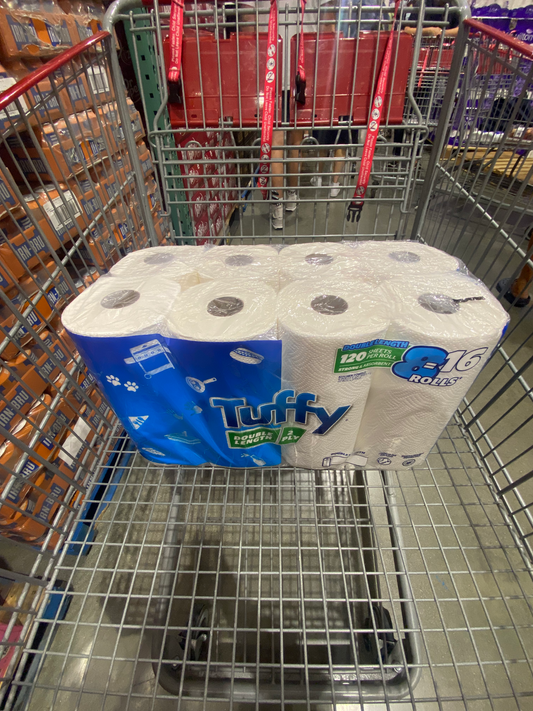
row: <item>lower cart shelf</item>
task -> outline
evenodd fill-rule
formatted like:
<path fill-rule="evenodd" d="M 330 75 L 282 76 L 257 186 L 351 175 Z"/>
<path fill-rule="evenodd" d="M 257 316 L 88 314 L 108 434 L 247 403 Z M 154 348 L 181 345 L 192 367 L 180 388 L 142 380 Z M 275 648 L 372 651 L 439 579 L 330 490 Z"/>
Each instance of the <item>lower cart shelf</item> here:
<path fill-rule="evenodd" d="M 210 708 L 260 704 L 379 703 L 403 708 L 525 709 L 533 697 L 532 576 L 502 511 L 494 501 L 474 453 L 457 424 L 451 424 L 422 468 L 399 473 L 295 470 L 291 468 L 240 470 L 162 467 L 131 454 L 119 480 L 110 479 L 114 494 L 96 520 L 85 521 L 91 548 L 86 556 L 63 553 L 55 572 L 73 596 L 66 616 L 54 620 L 44 648 L 33 652 L 38 670 L 33 680 L 14 679 L 30 709 L 175 709 L 180 699 Z"/>

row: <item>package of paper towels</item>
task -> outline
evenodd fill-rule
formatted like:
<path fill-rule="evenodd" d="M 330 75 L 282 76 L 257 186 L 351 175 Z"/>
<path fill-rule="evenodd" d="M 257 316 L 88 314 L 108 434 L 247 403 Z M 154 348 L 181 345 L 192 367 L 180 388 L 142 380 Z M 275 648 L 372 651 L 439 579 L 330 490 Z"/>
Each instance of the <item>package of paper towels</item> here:
<path fill-rule="evenodd" d="M 277 338 L 277 297 L 275 292 L 269 285 L 259 281 L 250 283 L 223 279 L 200 284 L 183 294 L 168 317 L 169 327 L 173 333 L 182 338 L 201 341 L 261 340 Z"/>
<path fill-rule="evenodd" d="M 208 462 L 221 466 L 240 467 L 278 465 L 281 461 L 281 449 L 278 443 L 283 427 L 276 413 L 276 395 L 281 389 L 281 344 L 277 337 L 277 294 L 266 284 L 257 281 L 250 285 L 222 281 L 201 284 L 182 291 L 177 283 L 155 275 L 142 280 L 110 276 L 99 279 L 64 310 L 63 323 L 122 423 L 144 456 L 156 462 L 199 465 Z"/>
<path fill-rule="evenodd" d="M 206 250 L 197 263 L 197 269 L 201 280 L 205 281 L 217 279 L 234 279 L 238 281 L 261 281 L 266 283 L 277 291 L 279 283 L 278 251 L 273 247 L 266 245 L 243 245 L 231 246 L 225 245 Z"/>
<path fill-rule="evenodd" d="M 162 278 L 175 282 L 185 289 L 195 285 L 200 281 L 194 265 L 198 261 L 205 250 L 201 247 L 183 245 L 185 246 L 161 246 L 134 251 L 127 255 L 111 268 L 110 275 L 115 276 L 126 277 L 130 279 L 151 277 Z"/>
<path fill-rule="evenodd" d="M 279 254 L 280 288 L 283 288 L 292 282 L 298 280 L 318 280 L 341 279 L 345 281 L 352 281 L 358 278 L 357 265 L 355 258 L 355 251 L 345 243 L 325 242 L 292 244 L 282 249 Z"/>
<path fill-rule="evenodd" d="M 200 465 L 206 462 L 225 467 L 278 466 L 282 461 L 305 468 L 406 468 L 421 464 L 499 340 L 509 320 L 505 311 L 481 283 L 457 271 L 385 279 L 381 285 L 357 282 L 349 255 L 323 244 L 311 244 L 282 267 L 293 279 L 279 294 L 270 284 L 259 279 L 220 278 L 192 285 L 187 281 L 201 260 L 193 253 L 191 265 L 173 257 L 178 248 L 154 248 L 125 258 L 131 266 L 100 278 L 65 308 L 62 322 L 134 443 L 147 458 L 160 463 Z M 339 270 L 323 271 L 332 278 L 295 278 L 314 265 L 304 258 L 316 255 L 324 268 L 339 259 Z"/>
<path fill-rule="evenodd" d="M 353 251 L 354 270 L 359 274 L 361 279 L 375 285 L 379 285 L 391 279 L 421 277 L 425 274 L 447 273 L 457 271 L 464 267 L 463 263 L 457 258 L 433 247 L 412 241 L 393 241 L 367 240 L 365 241 L 345 242 Z"/>
<path fill-rule="evenodd" d="M 389 281 L 382 289 L 388 302 L 392 305 L 391 324 L 384 344 L 367 344 L 355 349 L 346 360 L 347 367 L 354 366 L 354 372 L 380 350 L 383 357 L 375 363 L 372 385 L 355 445 L 355 454 L 366 468 L 401 469 L 412 467 L 423 462 L 473 382 L 489 358 L 507 328 L 508 315 L 482 283 L 459 272 L 411 280 Z"/>
<path fill-rule="evenodd" d="M 364 286 L 336 281 L 312 283 L 298 281 L 284 288 L 280 294 L 279 311 L 280 336 L 282 341 L 282 384 L 291 399 L 296 398 L 298 402 L 294 415 L 294 428 L 288 433 L 284 442 L 283 453 L 285 461 L 294 466 L 316 469 L 325 467 L 338 468 L 349 464 L 358 465 L 352 455 L 371 381 L 372 370 L 365 370 L 355 373 L 343 373 L 341 365 L 344 356 L 353 345 L 384 337 L 388 326 L 387 310 L 384 302 L 370 295 Z"/>
<path fill-rule="evenodd" d="M 86 336 L 100 339 L 126 336 L 159 331 L 164 334 L 168 332 L 166 320 L 174 302 L 181 292 L 181 288 L 178 283 L 160 278 L 155 279 L 149 276 L 115 277 L 107 275 L 100 278 L 80 294 L 62 313 L 62 325 L 75 336 Z"/>

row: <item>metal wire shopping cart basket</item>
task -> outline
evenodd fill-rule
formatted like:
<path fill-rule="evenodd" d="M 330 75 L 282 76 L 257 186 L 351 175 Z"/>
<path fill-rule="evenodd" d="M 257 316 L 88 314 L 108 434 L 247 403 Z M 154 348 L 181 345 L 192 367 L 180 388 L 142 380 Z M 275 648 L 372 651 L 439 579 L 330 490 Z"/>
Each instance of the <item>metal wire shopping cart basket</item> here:
<path fill-rule="evenodd" d="M 9 708 L 167 708 L 197 703 L 203 707 L 270 704 L 375 704 L 388 708 L 527 709 L 533 693 L 531 628 L 530 471 L 530 310 L 514 313 L 505 339 L 422 467 L 401 472 L 273 468 L 165 467 L 148 462 L 134 448 L 110 414 L 86 446 L 64 452 L 75 461 L 67 495 L 50 514 L 29 576 L 7 571 L 25 586 L 12 611 L 4 640 L 14 652 L 1 689 Z M 103 140 L 104 154 L 86 153 L 68 188 L 78 202 L 60 199 L 68 237 L 49 252 L 56 265 L 34 295 L 34 311 L 44 307 L 41 297 L 63 275 L 73 294 L 129 249 L 163 241 L 224 240 L 259 243 L 370 238 L 421 239 L 461 257 L 471 271 L 492 287 L 504 276 L 512 282 L 531 261 L 526 221 L 529 191 L 521 177 L 528 164 L 503 177 L 496 168 L 509 151 L 515 161 L 529 139 L 524 103 L 531 86 L 529 56 L 523 47 L 478 23 L 464 22 L 444 65 L 428 60 L 430 92 L 415 93 L 424 63 L 424 43 L 415 35 L 406 74 L 403 114 L 383 122 L 361 221 L 354 224 L 344 221 L 359 166 L 365 120 L 336 118 L 328 103 L 329 120 L 297 122 L 297 106 L 284 113 L 281 99 L 275 126 L 284 131 L 278 160 L 286 194 L 296 174 L 297 207 L 284 213 L 282 230 L 272 227 L 269 207 L 255 184 L 261 114 L 245 120 L 236 91 L 237 113 L 207 120 L 207 96 L 199 95 L 200 125 L 189 124 L 187 74 L 183 75 L 181 105 L 169 91 L 164 60 L 169 18 L 168 7 L 121 0 L 107 14 L 107 27 L 128 47 L 141 93 L 146 138 L 161 187 L 161 197 L 154 189 L 136 114 L 126 101 L 111 35 L 100 35 L 56 62 L 50 84 L 64 111 L 41 119 L 37 110 L 15 114 L 4 96 L 7 121 L 0 146 L 0 167 L 13 194 L 31 218 L 31 203 L 22 197 L 20 159 L 34 178 L 25 182 L 34 191 L 47 185 L 36 164 L 53 165 L 38 138 L 48 124 L 71 115 L 62 101 L 71 79 L 87 89 L 91 129 Z M 228 46 L 236 63 L 244 50 L 257 62 L 267 10 L 199 2 L 184 6 L 188 51 L 208 48 L 220 109 L 222 56 Z M 323 47 L 317 33 L 317 18 L 306 13 L 306 51 L 327 52 L 336 67 L 341 35 L 356 41 L 365 22 L 369 32 L 390 32 L 391 18 L 385 7 L 353 5 L 342 29 L 340 15 Z M 98 407 L 75 369 L 72 376 L 58 365 L 65 378 L 43 406 L 50 418 L 62 402 L 78 410 L 58 444 L 82 440 L 85 405 Z M 31 457 L 45 466 L 35 442 L 49 430 L 42 419 L 26 445 L 3 424 L 0 433 L 21 449 L 12 476 L 41 495 L 42 479 L 26 480 L 21 470 Z M 280 38 L 289 87 L 298 40 L 299 7 L 279 4 Z M 88 221 L 76 212 L 87 187 L 92 189 L 100 211 Z M 44 337 L 15 306 L 9 310 L 51 358 Z M 91 230 L 103 219 L 112 239 L 103 257 Z M 115 103 L 125 139 L 121 142 L 101 106 Z M 446 24 L 448 7 L 437 17 L 416 13 L 416 26 Z M 104 190 L 112 172 L 122 189 L 106 202 Z M 428 165 L 424 142 L 438 121 Z M 443 100 L 436 86 L 442 71 L 449 79 Z M 95 70 L 107 92 L 105 101 L 95 91 Z M 487 121 L 499 123 L 508 118 L 501 139 Z M 51 176 L 58 197 L 67 193 L 57 175 Z M 42 219 L 35 218 L 41 237 L 51 240 Z M 316 128 L 333 130 L 333 142 L 314 132 Z M 13 324 L 3 347 L 16 343 Z M 77 146 L 92 138 L 79 129 Z M 125 219 L 129 237 L 116 237 Z M 442 59 L 443 37 L 433 45 Z M 288 208 L 294 197 L 284 194 L 280 201 Z M 376 58 L 367 66 L 376 74 Z M 9 506 L 3 489 L 0 504 Z"/>

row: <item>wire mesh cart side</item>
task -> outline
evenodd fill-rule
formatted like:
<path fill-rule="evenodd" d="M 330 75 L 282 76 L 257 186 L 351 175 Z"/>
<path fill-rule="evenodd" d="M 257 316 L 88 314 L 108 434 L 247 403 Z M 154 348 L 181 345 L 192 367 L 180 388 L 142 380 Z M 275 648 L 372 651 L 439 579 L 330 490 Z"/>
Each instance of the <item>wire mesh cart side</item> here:
<path fill-rule="evenodd" d="M 9 77 L 10 87 L 0 98 L 0 535 L 38 551 L 30 573 L 2 569 L 1 645 L 4 652 L 1 669 L 0 694 L 8 697 L 13 673 L 21 674 L 28 656 L 21 655 L 23 648 L 30 649 L 39 627 L 34 622 L 38 612 L 47 609 L 53 596 L 57 563 L 69 532 L 73 542 L 78 534 L 88 543 L 83 527 L 75 534 L 75 516 L 86 507 L 87 492 L 97 483 L 99 461 L 111 462 L 122 430 L 61 324 L 61 311 L 75 296 L 104 274 L 126 253 L 164 240 L 163 230 L 155 231 L 161 202 L 140 119 L 111 70 L 110 35 L 102 31 L 50 61 L 18 82 Z M 143 160 L 144 172 L 135 168 Z M 146 195 L 153 197 L 152 211 Z"/>
<path fill-rule="evenodd" d="M 495 29 L 470 19 L 460 40 L 462 64 L 457 84 L 448 86 L 448 111 L 442 115 L 428 170 L 434 180 L 428 182 L 422 195 L 414 235 L 461 258 L 472 273 L 493 288 L 512 315 L 511 324 L 486 375 L 470 395 L 460 417 L 487 472 L 487 479 L 499 504 L 514 523 L 517 537 L 529 558 L 532 554 L 531 537 L 533 531 L 531 477 L 533 462 L 530 446 L 521 439 L 521 432 L 530 427 L 533 414 L 530 383 L 532 374 L 530 289 L 532 280 L 533 226 L 533 161 L 531 154 L 533 131 L 533 54 L 530 47 Z M 451 213 L 461 217 L 450 223 Z"/>
<path fill-rule="evenodd" d="M 75 522 L 86 527 L 79 548 L 91 547 L 85 555 L 64 546 L 53 562 L 53 580 L 61 580 L 71 596 L 68 613 L 37 607 L 32 631 L 47 621 L 50 631 L 41 646 L 23 646 L 31 673 L 18 666 L 7 702 L 12 708 L 160 710 L 193 705 L 203 709 L 270 706 L 362 704 L 366 707 L 459 710 L 526 708 L 533 694 L 532 593 L 531 567 L 519 546 L 511 518 L 492 498 L 483 461 L 460 416 L 452 421 L 424 464 L 401 472 L 296 469 L 286 466 L 272 468 L 166 467 L 148 462 L 121 437 L 111 440 L 92 471 L 99 481 L 111 456 L 111 477 L 87 493 L 87 506 L 106 500 L 96 521 L 81 509 Z M 177 125 L 189 115 L 178 112 L 174 126 L 164 99 L 159 107 L 144 107 L 149 139 L 165 185 L 163 200 L 172 218 L 176 239 L 184 238 L 182 206 L 189 210 L 190 164 L 201 166 L 200 180 L 221 177 L 206 172 L 210 162 L 225 163 L 219 146 L 191 140 L 207 132 L 233 134 L 238 169 L 240 228 L 224 235 L 242 241 L 337 239 L 349 233 L 328 207 L 330 187 L 309 182 L 324 175 L 316 166 L 336 157 L 318 155 L 318 139 L 311 135 L 296 150 L 292 141 L 300 127 L 292 114 L 276 118 L 283 132 L 282 174 L 290 179 L 292 165 L 314 163 L 300 174 L 301 203 L 313 206 L 310 214 L 286 218 L 281 232 L 273 233 L 252 179 L 258 164 L 258 116 L 247 126 L 237 110 L 235 124 Z M 419 104 L 407 101 L 418 123 L 409 124 L 404 103 L 399 123 L 384 126 L 374 172 L 376 181 L 361 219 L 349 236 L 402 237 L 413 192 L 414 167 L 429 124 Z M 107 28 L 119 21 L 131 29 L 135 63 L 142 67 L 144 48 L 162 50 L 169 17 L 159 3 L 141 13 L 137 3 L 119 2 L 107 17 Z M 257 9 L 252 20 L 229 18 L 225 3 L 196 3 L 185 8 L 194 48 L 210 44 L 217 50 L 230 26 L 252 23 L 254 56 L 264 14 Z M 288 34 L 299 12 L 280 4 L 282 55 L 289 58 L 298 45 Z M 378 6 L 378 17 L 362 17 L 362 6 L 351 2 L 352 22 L 378 22 L 377 33 L 390 30 L 390 15 L 384 6 Z M 420 65 L 416 48 L 405 81 L 415 82 Z M 166 93 L 164 64 L 159 53 L 160 97 Z M 350 153 L 343 158 L 347 181 L 349 164 L 361 161 Z M 350 150 L 363 140 L 339 142 L 333 144 Z M 402 140 L 389 142 L 394 127 L 403 131 Z M 321 128 L 340 129 L 331 116 Z M 445 72 L 459 72 L 462 56 L 453 64 Z M 363 132 L 365 119 L 346 128 Z M 437 21 L 418 15 L 419 27 Z M 219 183 L 205 189 L 222 192 L 229 187 Z M 487 372 L 497 391 L 500 375 Z M 222 79 L 215 72 L 215 90 Z"/>

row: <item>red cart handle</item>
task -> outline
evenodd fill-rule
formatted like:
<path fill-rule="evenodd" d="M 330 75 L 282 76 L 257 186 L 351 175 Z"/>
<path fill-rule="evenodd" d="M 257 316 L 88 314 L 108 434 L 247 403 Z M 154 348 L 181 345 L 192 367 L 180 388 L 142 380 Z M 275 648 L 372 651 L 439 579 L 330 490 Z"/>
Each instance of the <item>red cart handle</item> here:
<path fill-rule="evenodd" d="M 305 104 L 306 77 L 305 72 L 304 45 L 304 17 L 306 2 L 306 0 L 301 0 L 301 22 L 298 64 L 295 85 L 295 101 L 303 105 Z"/>
<path fill-rule="evenodd" d="M 270 10 L 268 28 L 268 35 L 265 70 L 264 91 L 264 101 L 263 105 L 259 176 L 258 183 L 262 193 L 263 199 L 267 198 L 268 190 L 267 190 L 271 156 L 273 132 L 274 113 L 276 90 L 276 72 L 278 31 L 277 8 L 277 0 L 270 0 Z"/>
<path fill-rule="evenodd" d="M 364 199 L 369 182 L 376 144 L 380 126 L 391 61 L 394 33 L 398 10 L 401 0 L 396 0 L 393 23 L 386 47 L 372 105 L 369 125 L 367 131 L 358 179 L 353 198 L 348 208 L 346 219 L 350 221 L 359 221 L 364 203 Z"/>
<path fill-rule="evenodd" d="M 183 22 L 184 0 L 171 0 L 170 25 L 169 31 L 170 49 L 170 61 L 168 71 L 168 81 L 176 83 L 180 80 L 180 75 L 182 52 Z"/>

